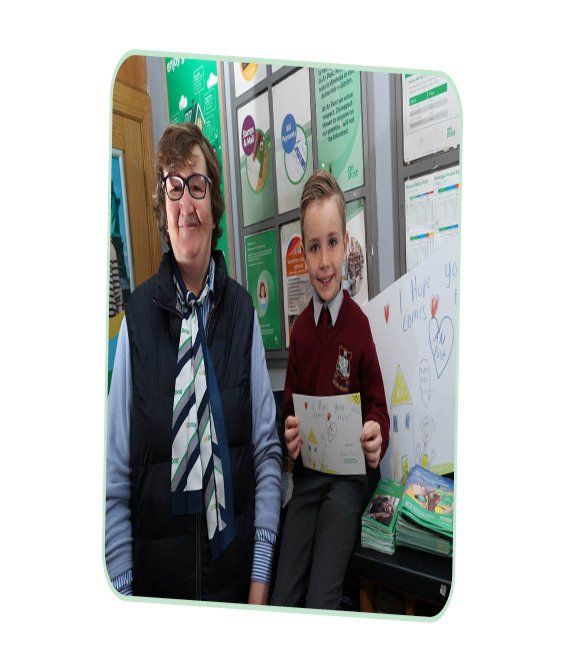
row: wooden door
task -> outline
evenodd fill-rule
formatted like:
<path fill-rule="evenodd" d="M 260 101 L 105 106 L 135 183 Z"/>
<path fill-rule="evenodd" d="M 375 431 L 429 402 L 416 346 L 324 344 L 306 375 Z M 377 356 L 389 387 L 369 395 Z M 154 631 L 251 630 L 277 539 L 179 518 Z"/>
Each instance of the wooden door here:
<path fill-rule="evenodd" d="M 153 210 L 152 197 L 155 182 L 153 142 L 150 99 L 146 92 L 119 80 L 120 75 L 131 66 L 131 60 L 139 57 L 130 57 L 121 67 L 114 84 L 113 97 L 112 130 L 112 147 L 123 151 L 123 157 L 133 263 L 134 283 L 136 287 L 156 272 L 161 258 L 161 242 Z M 144 68 L 146 59 L 142 60 Z"/>

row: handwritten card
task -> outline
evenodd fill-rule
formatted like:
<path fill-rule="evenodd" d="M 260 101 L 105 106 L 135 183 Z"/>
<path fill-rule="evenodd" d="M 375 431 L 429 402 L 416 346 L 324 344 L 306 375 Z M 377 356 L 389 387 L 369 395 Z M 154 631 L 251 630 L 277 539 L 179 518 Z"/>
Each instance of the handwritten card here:
<path fill-rule="evenodd" d="M 299 420 L 300 433 L 302 440 L 301 454 L 304 466 L 325 473 L 345 475 L 365 474 L 365 459 L 361 446 L 362 422 L 360 394 L 353 394 L 322 397 L 294 394 L 293 398 L 295 413 Z"/>

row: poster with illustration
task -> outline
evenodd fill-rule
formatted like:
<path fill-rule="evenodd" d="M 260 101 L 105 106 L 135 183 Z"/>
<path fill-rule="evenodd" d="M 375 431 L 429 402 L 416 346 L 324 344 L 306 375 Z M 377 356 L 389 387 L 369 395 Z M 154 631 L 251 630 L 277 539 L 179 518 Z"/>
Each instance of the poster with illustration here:
<path fill-rule="evenodd" d="M 280 310 L 276 244 L 276 235 L 273 229 L 245 237 L 245 255 L 247 286 L 257 313 L 265 350 L 276 350 L 281 348 Z"/>
<path fill-rule="evenodd" d="M 170 123 L 194 123 L 199 127 L 214 149 L 219 160 L 221 175 L 220 189 L 224 194 L 221 122 L 218 82 L 218 63 L 213 60 L 193 59 L 173 57 L 175 58 L 165 58 L 165 67 Z M 229 269 L 229 250 L 226 217 L 225 211 L 220 220 L 220 226 L 224 232 L 218 241 L 217 247 L 223 252 Z"/>
<path fill-rule="evenodd" d="M 364 310 L 369 320 L 382 372 L 390 419 L 390 440 L 387 452 L 381 463 L 381 476 L 404 482 L 413 465 L 419 465 L 437 474 L 443 475 L 454 472 L 457 389 L 457 357 L 459 278 L 459 241 L 456 239 L 448 242 L 416 268 L 406 274 L 365 305 Z"/>
<path fill-rule="evenodd" d="M 313 168 L 312 135 L 310 103 L 310 77 L 308 68 L 303 68 L 276 84 L 273 89 L 274 128 L 277 183 L 278 213 L 283 213 L 299 207 L 303 187 Z"/>
<path fill-rule="evenodd" d="M 301 454 L 304 466 L 324 473 L 346 475 L 366 474 L 365 459 L 361 444 L 362 422 L 360 393 L 353 394 L 318 397 L 293 393 L 293 400 L 295 413 L 299 420 L 300 434 L 302 441 Z"/>
<path fill-rule="evenodd" d="M 244 226 L 248 226 L 274 216 L 275 210 L 272 173 L 272 152 L 271 147 L 272 135 L 267 92 L 238 110 L 238 136 L 243 214 Z"/>
<path fill-rule="evenodd" d="M 280 227 L 283 285 L 286 345 L 288 349 L 293 325 L 297 318 L 306 307 L 312 295 L 312 289 L 306 267 L 299 221 L 294 221 Z"/>
<path fill-rule="evenodd" d="M 330 171 L 337 179 L 343 192 L 364 185 L 363 140 L 360 72 L 355 70 L 347 70 L 315 68 L 316 115 L 318 150 L 318 166 Z"/>
<path fill-rule="evenodd" d="M 367 263 L 365 231 L 364 198 L 346 204 L 346 228 L 348 235 L 346 258 L 343 268 L 342 283 L 343 288 L 347 290 L 352 298 L 361 306 L 366 305 L 368 298 Z"/>
<path fill-rule="evenodd" d="M 241 95 L 266 78 L 267 66 L 263 64 L 247 62 L 233 62 L 234 86 L 236 97 Z"/>

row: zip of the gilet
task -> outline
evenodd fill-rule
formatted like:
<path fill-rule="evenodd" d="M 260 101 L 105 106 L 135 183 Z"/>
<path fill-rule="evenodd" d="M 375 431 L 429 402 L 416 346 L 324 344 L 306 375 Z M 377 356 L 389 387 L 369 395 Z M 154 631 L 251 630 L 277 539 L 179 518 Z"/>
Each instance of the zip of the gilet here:
<path fill-rule="evenodd" d="M 201 542 L 200 538 L 201 524 L 201 512 L 196 512 L 196 532 L 195 555 L 195 579 L 196 599 L 201 600 L 202 589 L 201 588 L 201 550 L 200 546 Z M 206 342 L 209 343 L 209 330 L 213 315 L 217 311 L 220 300 L 220 296 L 217 302 L 212 304 L 206 327 Z M 153 300 L 156 306 L 173 313 L 183 319 L 182 313 L 175 309 L 159 302 L 155 296 Z M 223 286 L 220 290 L 220 295 L 224 290 Z"/>
<path fill-rule="evenodd" d="M 201 558 L 200 539 L 201 517 L 201 512 L 196 512 L 196 533 L 195 556 L 195 562 L 196 600 L 202 600 L 201 577 Z"/>

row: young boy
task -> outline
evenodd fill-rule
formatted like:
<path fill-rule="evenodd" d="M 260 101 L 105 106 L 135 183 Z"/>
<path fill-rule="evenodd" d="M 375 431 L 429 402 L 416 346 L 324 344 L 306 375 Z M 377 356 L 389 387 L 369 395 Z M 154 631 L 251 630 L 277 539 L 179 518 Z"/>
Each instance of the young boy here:
<path fill-rule="evenodd" d="M 292 393 L 327 396 L 360 392 L 361 398 L 363 428 L 360 440 L 369 470 L 373 474 L 388 445 L 389 421 L 381 373 L 368 320 L 359 307 L 341 287 L 342 266 L 346 256 L 347 240 L 344 196 L 335 178 L 327 171 L 318 171 L 307 180 L 300 203 L 300 218 L 306 263 L 313 291 L 313 298 L 294 324 L 291 336 L 284 395 L 285 441 L 290 458 L 297 461 L 294 467 L 294 488 L 285 521 L 272 603 L 281 606 L 305 606 L 311 608 L 337 609 L 341 600 L 343 582 L 348 563 L 358 537 L 360 517 L 369 496 L 367 475 L 351 476 L 330 475 L 305 468 L 299 458 L 301 445 L 298 420 L 294 413 Z"/>

